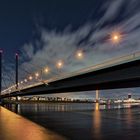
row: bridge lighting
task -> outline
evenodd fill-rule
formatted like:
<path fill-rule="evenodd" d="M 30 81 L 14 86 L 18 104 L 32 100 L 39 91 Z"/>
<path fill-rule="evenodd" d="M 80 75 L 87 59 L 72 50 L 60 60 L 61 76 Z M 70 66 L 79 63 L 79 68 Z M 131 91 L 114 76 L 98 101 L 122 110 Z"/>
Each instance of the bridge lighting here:
<path fill-rule="evenodd" d="M 119 43 L 121 40 L 121 34 L 118 32 L 113 32 L 111 35 L 111 39 L 112 43 Z"/>
<path fill-rule="evenodd" d="M 39 73 L 35 73 L 35 77 L 38 78 L 39 77 Z"/>
<path fill-rule="evenodd" d="M 76 56 L 78 59 L 82 59 L 83 57 L 83 53 L 80 49 L 78 52 L 77 50 Z"/>
<path fill-rule="evenodd" d="M 48 73 L 49 72 L 49 68 L 47 66 L 44 70 L 45 73 Z"/>
<path fill-rule="evenodd" d="M 57 68 L 62 68 L 63 67 L 63 63 L 60 59 L 57 63 Z"/>
<path fill-rule="evenodd" d="M 34 78 L 31 76 L 29 76 L 29 80 L 32 80 Z"/>

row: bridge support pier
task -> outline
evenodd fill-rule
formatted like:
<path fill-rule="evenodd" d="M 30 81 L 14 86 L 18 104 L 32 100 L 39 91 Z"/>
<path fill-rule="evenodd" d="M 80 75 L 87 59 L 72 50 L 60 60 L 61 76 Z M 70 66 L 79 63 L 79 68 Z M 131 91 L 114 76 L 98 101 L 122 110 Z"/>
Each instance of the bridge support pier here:
<path fill-rule="evenodd" d="M 99 91 L 100 90 L 96 89 L 96 97 L 95 110 L 98 111 L 99 109 Z"/>
<path fill-rule="evenodd" d="M 100 90 L 96 89 L 96 103 L 99 103 L 99 91 Z"/>

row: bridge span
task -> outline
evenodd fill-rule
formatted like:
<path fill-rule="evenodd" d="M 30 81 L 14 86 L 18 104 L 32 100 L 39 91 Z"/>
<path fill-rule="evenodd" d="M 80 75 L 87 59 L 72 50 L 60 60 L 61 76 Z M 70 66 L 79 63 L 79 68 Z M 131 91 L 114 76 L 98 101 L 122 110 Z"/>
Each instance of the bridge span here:
<path fill-rule="evenodd" d="M 112 60 L 105 61 L 105 62 L 85 69 L 58 77 L 41 82 L 31 85 L 22 89 L 17 90 L 13 91 L 10 93 L 6 93 L 1 95 L 1 98 L 16 96 L 34 95 L 45 94 L 55 93 L 74 92 L 87 91 L 100 89 L 98 90 L 112 89 L 123 88 L 140 87 L 140 52 L 138 52 L 129 55 L 117 58 L 115 58 Z"/>

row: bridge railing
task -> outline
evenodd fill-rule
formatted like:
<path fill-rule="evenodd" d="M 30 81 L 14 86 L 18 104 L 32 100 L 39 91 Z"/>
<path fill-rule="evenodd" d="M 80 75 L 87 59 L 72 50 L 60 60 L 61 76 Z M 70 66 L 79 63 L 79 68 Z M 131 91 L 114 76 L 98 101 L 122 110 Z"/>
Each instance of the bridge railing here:
<path fill-rule="evenodd" d="M 60 80 L 71 77 L 76 76 L 83 74 L 84 74 L 95 71 L 103 69 L 108 67 L 112 67 L 118 65 L 129 62 L 136 60 L 139 60 L 140 58 L 140 52 L 137 52 L 127 55 L 119 57 L 116 57 L 110 60 L 110 59 L 103 62 L 99 64 L 97 64 L 93 66 L 88 67 L 81 70 L 79 70 L 75 72 L 73 72 L 62 75 L 59 78 L 58 76 L 56 77 L 51 78 L 42 82 L 34 83 L 36 84 L 29 85 L 23 88 L 16 90 L 10 91 L 12 92 L 19 91 L 25 89 L 26 89 L 37 86 L 42 85 L 44 83 L 48 83 Z M 5 92 L 6 93 L 2 92 L 3 96 L 4 94 L 8 94 Z"/>
<path fill-rule="evenodd" d="M 84 74 L 95 71 L 109 67 L 113 67 L 113 66 L 129 62 L 136 60 L 139 60 L 140 58 L 140 52 L 137 52 L 127 55 L 119 57 L 116 57 L 110 60 L 110 59 L 103 62 L 99 64 L 97 64 L 93 66 L 88 67 L 81 70 L 78 70 L 78 71 L 66 74 L 63 76 L 62 74 L 61 77 L 55 77 L 45 81 L 48 83 L 49 83 L 54 81 L 63 79 L 68 78 L 73 76 L 77 76 L 83 74 Z"/>

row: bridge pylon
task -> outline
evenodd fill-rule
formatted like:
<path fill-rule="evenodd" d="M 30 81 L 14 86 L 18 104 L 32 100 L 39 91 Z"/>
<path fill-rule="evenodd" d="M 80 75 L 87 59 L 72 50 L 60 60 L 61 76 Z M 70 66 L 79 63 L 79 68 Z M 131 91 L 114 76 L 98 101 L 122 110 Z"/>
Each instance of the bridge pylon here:
<path fill-rule="evenodd" d="M 19 86 L 18 79 L 18 66 L 19 54 L 17 52 L 15 55 L 15 62 L 16 60 L 15 65 L 15 79 L 16 89 L 17 91 Z M 17 95 L 16 97 L 16 101 L 18 101 Z"/>
<path fill-rule="evenodd" d="M 1 102 L 1 98 L 2 86 L 2 55 L 3 51 L 1 49 L 0 51 L 0 104 Z"/>

